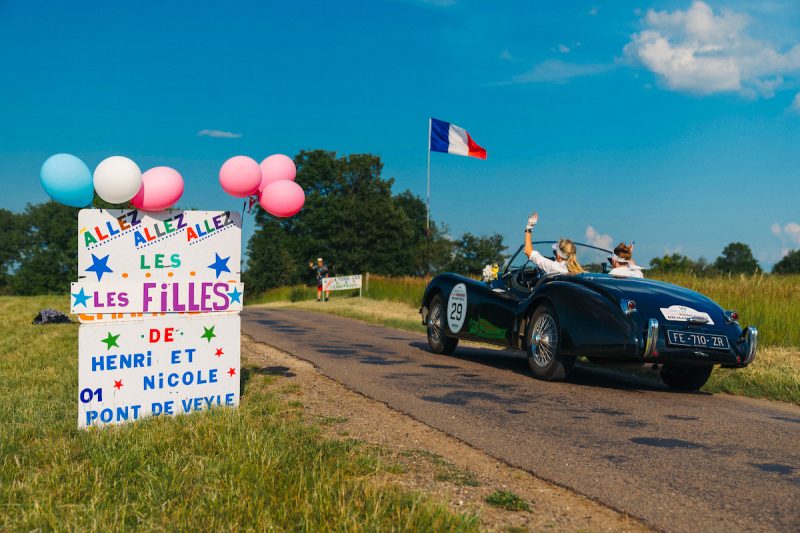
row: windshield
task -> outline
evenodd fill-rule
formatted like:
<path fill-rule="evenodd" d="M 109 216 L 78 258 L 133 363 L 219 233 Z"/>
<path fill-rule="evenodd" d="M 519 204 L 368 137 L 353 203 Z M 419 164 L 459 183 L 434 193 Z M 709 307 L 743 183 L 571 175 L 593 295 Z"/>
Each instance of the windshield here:
<path fill-rule="evenodd" d="M 608 266 L 608 258 L 611 254 L 611 251 L 589 245 L 579 243 L 575 243 L 578 261 L 586 272 L 600 273 L 603 272 L 603 265 Z M 524 246 L 520 246 L 517 251 L 508 263 L 506 272 L 510 272 L 521 268 L 527 263 L 528 259 L 524 252 Z M 551 246 L 558 241 L 536 241 L 532 243 L 535 250 L 539 251 L 544 257 L 553 258 L 554 254 Z M 527 268 L 534 268 L 531 264 Z"/>

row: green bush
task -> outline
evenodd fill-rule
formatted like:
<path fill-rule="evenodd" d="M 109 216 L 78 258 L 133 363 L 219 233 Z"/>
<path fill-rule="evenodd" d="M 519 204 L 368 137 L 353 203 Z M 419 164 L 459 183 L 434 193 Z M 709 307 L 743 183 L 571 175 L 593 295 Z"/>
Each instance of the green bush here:
<path fill-rule="evenodd" d="M 291 289 L 289 296 L 290 302 L 297 302 L 302 301 L 308 299 L 305 288 L 300 286 L 296 286 Z"/>

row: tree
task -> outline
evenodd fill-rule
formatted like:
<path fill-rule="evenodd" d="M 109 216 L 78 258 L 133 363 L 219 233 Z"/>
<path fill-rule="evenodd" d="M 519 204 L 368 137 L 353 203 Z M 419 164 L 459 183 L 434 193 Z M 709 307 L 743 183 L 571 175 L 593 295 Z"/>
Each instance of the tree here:
<path fill-rule="evenodd" d="M 713 265 L 714 269 L 720 272 L 736 274 L 751 274 L 762 271 L 750 248 L 747 244 L 737 242 L 728 244 L 723 250 L 722 253 L 715 261 Z"/>
<path fill-rule="evenodd" d="M 249 294 L 257 294 L 271 287 L 290 284 L 298 282 L 295 275 L 297 267 L 286 243 L 286 237 L 277 219 L 266 219 L 250 239 L 247 246 L 248 256 L 248 269 L 241 275 Z"/>
<path fill-rule="evenodd" d="M 394 197 L 391 190 L 394 180 L 381 178 L 382 164 L 379 157 L 367 153 L 338 157 L 333 151 L 300 151 L 295 160 L 298 170 L 296 180 L 306 191 L 306 205 L 299 215 L 289 219 L 276 219 L 260 209 L 256 215 L 257 230 L 248 246 L 249 253 L 247 276 L 254 291 L 287 283 L 297 283 L 308 279 L 307 262 L 321 255 L 336 274 L 350 274 L 368 271 L 388 275 L 414 274 L 419 265 L 420 248 L 424 240 L 424 211 L 421 220 L 418 211 L 422 201 L 407 192 Z"/>
<path fill-rule="evenodd" d="M 705 259 L 701 258 L 695 261 L 686 256 L 679 253 L 674 253 L 670 254 L 666 254 L 660 258 L 653 258 L 650 262 L 650 268 L 651 272 L 668 273 L 678 272 L 683 273 L 694 273 L 699 274 L 704 273 L 707 269 L 707 264 Z"/>
<path fill-rule="evenodd" d="M 774 274 L 800 274 L 800 249 L 791 251 L 784 256 L 780 261 L 775 264 L 772 270 Z"/>
<path fill-rule="evenodd" d="M 24 295 L 48 293 L 62 293 L 69 288 L 71 281 L 77 280 L 77 215 L 78 209 L 51 202 L 35 205 L 28 204 L 22 217 L 27 228 L 24 235 L 25 243 L 21 246 L 18 267 L 10 282 L 14 293 Z"/>
<path fill-rule="evenodd" d="M 503 242 L 503 237 L 498 234 L 482 237 L 476 236 L 466 232 L 455 244 L 452 260 L 448 269 L 455 272 L 473 275 L 480 274 L 486 264 L 497 263 L 502 263 L 504 258 L 503 252 L 506 248 Z"/>
<path fill-rule="evenodd" d="M 14 270 L 21 256 L 21 248 L 25 241 L 26 232 L 25 223 L 23 215 L 14 213 L 5 209 L 0 209 L 0 291 L 6 292 L 13 269 Z"/>

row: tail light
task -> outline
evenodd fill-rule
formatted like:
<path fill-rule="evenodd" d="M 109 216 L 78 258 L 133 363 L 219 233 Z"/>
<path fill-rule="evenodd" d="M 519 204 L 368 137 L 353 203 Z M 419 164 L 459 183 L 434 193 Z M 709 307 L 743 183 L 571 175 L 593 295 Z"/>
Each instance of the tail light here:
<path fill-rule="evenodd" d="M 736 323 L 738 323 L 739 316 L 737 312 L 736 311 L 726 310 L 728 311 L 724 311 L 725 320 L 727 324 Z"/>
<path fill-rule="evenodd" d="M 630 315 L 631 313 L 635 312 L 637 307 L 635 301 L 633 300 L 622 299 L 620 302 L 621 309 L 626 315 Z"/>

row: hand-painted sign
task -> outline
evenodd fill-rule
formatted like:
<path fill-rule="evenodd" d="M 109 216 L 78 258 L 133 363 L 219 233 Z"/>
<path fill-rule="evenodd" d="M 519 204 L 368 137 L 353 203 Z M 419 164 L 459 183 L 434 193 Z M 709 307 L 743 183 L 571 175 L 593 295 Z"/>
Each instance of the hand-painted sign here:
<path fill-rule="evenodd" d="M 79 331 L 79 403 L 78 424 L 80 428 L 116 424 L 149 416 L 181 414 L 205 410 L 218 405 L 236 406 L 239 402 L 240 380 L 240 317 L 234 313 L 200 317 L 171 315 L 165 317 L 129 322 L 82 324 Z"/>
<path fill-rule="evenodd" d="M 243 284 L 239 283 L 219 281 L 196 281 L 192 278 L 158 282 L 150 281 L 141 281 L 109 283 L 82 280 L 71 284 L 71 310 L 72 314 L 85 313 L 122 313 L 209 312 L 240 311 L 242 307 Z"/>
<path fill-rule="evenodd" d="M 165 281 L 172 277 L 192 278 L 198 281 L 239 281 L 241 256 L 241 215 L 230 211 L 187 211 L 173 210 L 147 214 L 136 210 L 108 210 L 84 209 L 79 212 L 78 251 L 78 272 L 81 277 L 99 282 L 134 281 L 138 280 Z"/>
<path fill-rule="evenodd" d="M 240 282 L 241 241 L 241 218 L 237 213 L 218 211 L 167 211 L 156 213 L 143 213 L 136 210 L 100 210 L 84 209 L 79 212 L 78 253 L 79 280 L 71 284 L 71 308 L 81 321 L 79 333 L 79 407 L 78 424 L 81 428 L 116 424 L 152 415 L 173 415 L 204 410 L 217 405 L 237 405 L 239 400 L 240 342 L 240 321 L 238 313 L 242 308 L 243 286 Z"/>
<path fill-rule="evenodd" d="M 350 276 L 343 276 L 323 278 L 322 281 L 322 286 L 325 291 L 339 290 L 360 289 L 362 286 L 362 275 L 352 275 Z"/>

